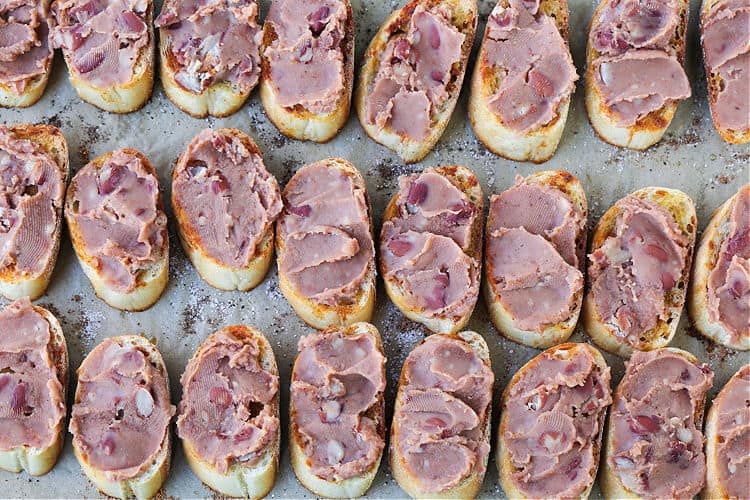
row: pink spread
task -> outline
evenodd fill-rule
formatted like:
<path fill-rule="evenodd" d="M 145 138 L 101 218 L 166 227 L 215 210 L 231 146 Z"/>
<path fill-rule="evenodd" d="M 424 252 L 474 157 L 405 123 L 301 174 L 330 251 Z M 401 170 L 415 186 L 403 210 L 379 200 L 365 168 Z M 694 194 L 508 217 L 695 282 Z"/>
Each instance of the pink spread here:
<path fill-rule="evenodd" d="M 469 254 L 473 227 L 478 213 L 477 208 L 462 191 L 436 169 L 428 168 L 421 173 L 399 177 L 400 188 L 396 204 L 397 215 L 383 224 L 381 236 L 381 263 L 384 276 L 389 279 L 395 278 L 405 293 L 404 300 L 408 306 L 429 317 L 450 316 L 461 317 L 470 312 L 476 303 L 479 285 L 479 261 Z"/>
<path fill-rule="evenodd" d="M 314 114 L 330 113 L 334 111 L 344 91 L 344 71 L 346 60 L 349 56 L 351 42 L 346 40 L 346 25 L 349 19 L 349 10 L 343 0 L 273 0 L 263 29 L 270 30 L 272 38 L 264 52 L 269 70 L 270 83 L 274 90 L 276 103 L 285 107 L 300 106 Z"/>
<path fill-rule="evenodd" d="M 414 477 L 419 491 L 423 493 L 439 493 L 458 485 L 474 471 L 483 476 L 490 447 L 484 431 L 491 403 L 494 378 L 492 370 L 467 343 L 457 336 L 437 334 L 427 338 L 410 353 L 404 365 L 393 425 L 399 437 L 393 439 L 395 450 L 407 469 Z"/>
<path fill-rule="evenodd" d="M 260 71 L 260 56 L 259 49 L 262 39 L 262 31 L 258 23 L 258 6 L 255 0 L 166 0 L 155 23 L 164 39 L 169 64 L 175 72 L 175 80 L 186 90 L 199 94 L 215 83 L 228 82 L 244 93 L 249 93 L 258 82 Z"/>
<path fill-rule="evenodd" d="M 7 451 L 20 447 L 46 448 L 51 445 L 60 434 L 66 412 L 64 398 L 66 375 L 62 367 L 58 368 L 56 363 L 67 356 L 64 345 L 53 346 L 54 333 L 49 323 L 32 305 L 28 299 L 24 298 L 10 304 L 0 311 L 0 408 L 0 450 Z"/>
<path fill-rule="evenodd" d="M 21 94 L 34 77 L 42 76 L 48 69 L 54 54 L 49 43 L 49 2 L 42 0 L 7 0 L 0 4 L 0 84 L 10 86 L 16 93 Z"/>
<path fill-rule="evenodd" d="M 252 337 L 244 326 L 230 326 L 219 331 L 209 337 L 190 360 L 181 379 L 183 393 L 177 420 L 177 432 L 179 437 L 189 443 L 197 456 L 217 469 L 220 474 L 225 474 L 234 463 L 248 467 L 254 466 L 277 441 L 279 430 L 278 403 L 278 375 L 262 365 L 263 350 L 271 348 Z"/>
<path fill-rule="evenodd" d="M 73 209 L 66 211 L 66 217 L 76 225 L 78 230 L 74 236 L 93 259 L 95 265 L 108 285 L 119 292 L 128 293 L 134 290 L 142 277 L 142 273 L 162 255 L 167 245 L 167 218 L 161 207 L 158 180 L 146 166 L 142 158 L 132 150 L 119 149 L 99 167 L 92 162 L 83 167 L 74 177 L 69 188 L 67 205 Z"/>
<path fill-rule="evenodd" d="M 593 484 L 598 466 L 600 439 L 607 407 L 611 404 L 610 369 L 599 367 L 594 357 L 594 349 L 585 344 L 568 344 L 549 349 L 532 360 L 533 365 L 521 373 L 506 390 L 507 398 L 502 410 L 506 420 L 502 436 L 504 450 L 508 453 L 513 469 L 511 477 L 514 484 L 528 498 L 578 498 Z"/>
<path fill-rule="evenodd" d="M 166 372 L 158 359 L 153 359 L 153 353 L 124 341 L 120 336 L 104 340 L 86 357 L 78 370 L 77 402 L 73 406 L 69 429 L 73 436 L 74 443 L 93 468 L 104 471 L 108 480 L 115 481 L 137 477 L 152 465 L 169 431 L 169 423 L 176 409 L 171 405 Z"/>
<path fill-rule="evenodd" d="M 340 481 L 359 476 L 371 470 L 377 463 L 383 450 L 385 429 L 383 392 L 386 384 L 384 366 L 385 360 L 374 334 L 364 331 L 348 335 L 333 328 L 322 333 L 307 335 L 299 340 L 299 353 L 292 373 L 291 398 L 294 408 L 292 415 L 292 434 L 299 441 L 313 473 L 327 481 Z"/>
<path fill-rule="evenodd" d="M 387 128 L 414 141 L 424 140 L 436 115 L 441 112 L 445 103 L 456 90 L 448 87 L 457 78 L 452 69 L 461 61 L 463 44 L 466 36 L 451 23 L 451 10 L 445 2 L 427 7 L 423 1 L 415 6 L 413 1 L 405 9 L 413 8 L 413 12 L 403 11 L 400 15 L 408 18 L 408 23 L 404 21 L 390 29 L 390 38 L 377 58 L 380 63 L 366 102 L 367 121 L 381 129 Z"/>
<path fill-rule="evenodd" d="M 279 269 L 300 294 L 318 303 L 331 306 L 351 304 L 358 294 L 374 254 L 368 199 L 365 189 L 351 173 L 346 173 L 334 165 L 329 167 L 324 160 L 301 167 L 284 189 L 284 208 L 277 229 L 285 245 L 278 257 Z"/>
<path fill-rule="evenodd" d="M 74 70 L 79 78 L 98 88 L 109 88 L 126 84 L 133 78 L 142 52 L 152 42 L 149 27 L 153 7 L 150 0 L 58 0 L 53 4 L 55 25 L 51 36 L 53 47 L 62 49 L 69 62 L 70 70 Z"/>
<path fill-rule="evenodd" d="M 17 137 L 11 128 L 0 126 L 0 276 L 8 274 L 30 276 L 37 276 L 43 272 L 55 249 L 53 243 L 54 236 L 60 227 L 65 185 L 64 175 L 51 155 L 31 140 Z"/>
<path fill-rule="evenodd" d="M 713 321 L 718 322 L 730 333 L 732 340 L 741 343 L 742 339 L 750 336 L 750 184 L 742 187 L 734 199 L 730 212 L 728 227 L 721 227 L 719 231 L 725 231 L 715 265 L 708 278 L 707 288 L 709 317 Z"/>
<path fill-rule="evenodd" d="M 705 456 L 703 452 L 702 415 L 696 415 L 696 409 L 702 405 L 713 381 L 713 373 L 707 364 L 698 365 L 667 349 L 658 349 L 648 352 L 636 351 L 626 365 L 626 372 L 616 392 L 615 402 L 611 410 L 609 423 L 612 440 L 608 463 L 622 485 L 640 497 L 653 498 L 691 498 L 701 490 L 705 482 L 706 468 Z"/>
<path fill-rule="evenodd" d="M 485 43 L 485 66 L 493 68 L 493 74 L 498 74 L 499 85 L 488 99 L 489 108 L 498 116 L 505 126 L 522 135 L 537 130 L 554 120 L 558 115 L 558 106 L 574 92 L 574 83 L 578 78 L 567 43 L 558 30 L 555 19 L 539 10 L 539 1 L 510 0 L 509 2 L 499 2 L 493 10 L 488 20 Z"/>
<path fill-rule="evenodd" d="M 713 401 L 717 415 L 718 424 L 716 432 L 715 457 L 718 463 L 717 472 L 718 482 L 729 497 L 734 498 L 741 498 L 746 497 L 750 488 L 750 395 L 750 364 L 743 367 L 731 378 Z"/>
<path fill-rule="evenodd" d="M 591 23 L 595 25 L 589 36 L 589 44 L 598 54 L 593 61 L 594 84 L 614 116 L 616 123 L 620 126 L 631 126 L 649 114 L 670 103 L 684 99 L 691 95 L 690 85 L 677 53 L 677 48 L 670 42 L 680 28 L 679 2 L 675 0 L 608 0 Z"/>
<path fill-rule="evenodd" d="M 654 202 L 631 195 L 618 201 L 615 206 L 618 211 L 613 234 L 609 235 L 602 245 L 589 256 L 591 261 L 588 271 L 594 302 L 602 321 L 609 326 L 622 341 L 637 349 L 644 343 L 641 336 L 656 326 L 659 320 L 668 321 L 671 317 L 669 298 L 674 293 L 684 293 L 675 286 L 683 281 L 683 274 L 691 243 L 690 238 L 681 231 L 674 218 L 668 210 Z"/>
<path fill-rule="evenodd" d="M 206 128 L 195 137 L 177 163 L 173 176 L 172 196 L 175 207 L 184 211 L 180 222 L 185 225 L 183 231 L 197 236 L 203 250 L 211 257 L 222 264 L 235 268 L 243 268 L 249 266 L 262 239 L 266 235 L 282 209 L 281 193 L 275 178 L 267 170 L 260 155 L 248 149 L 241 139 L 226 129 L 215 131 Z"/>

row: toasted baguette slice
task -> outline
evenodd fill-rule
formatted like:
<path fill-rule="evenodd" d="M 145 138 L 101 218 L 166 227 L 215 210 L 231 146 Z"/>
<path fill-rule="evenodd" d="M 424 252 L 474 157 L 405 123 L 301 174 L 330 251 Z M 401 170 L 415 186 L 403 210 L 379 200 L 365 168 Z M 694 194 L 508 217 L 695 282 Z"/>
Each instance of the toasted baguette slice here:
<path fill-rule="evenodd" d="M 690 272 L 697 225 L 695 208 L 691 198 L 680 190 L 657 187 L 647 187 L 635 191 L 633 195 L 659 204 L 672 214 L 679 228 L 688 239 L 687 254 L 682 276 L 665 299 L 669 310 L 669 320 L 658 320 L 656 326 L 642 335 L 646 340 L 644 350 L 651 350 L 667 346 L 675 335 L 685 300 L 686 291 Z M 632 354 L 633 348 L 617 336 L 615 330 L 603 320 L 596 306 L 590 290 L 584 298 L 583 311 L 583 319 L 585 330 L 600 347 L 611 353 L 627 358 Z M 596 251 L 610 235 L 614 234 L 616 220 L 620 211 L 616 206 L 612 206 L 602 216 L 595 228 L 590 241 L 590 252 Z"/>
<path fill-rule="evenodd" d="M 318 496 L 326 498 L 355 498 L 366 494 L 377 474 L 382 458 L 382 452 L 370 470 L 360 476 L 338 481 L 332 481 L 321 478 L 312 471 L 311 464 L 304 452 L 301 440 L 295 420 L 296 409 L 292 398 L 290 398 L 290 430 L 289 434 L 291 461 L 295 475 L 303 486 Z M 345 335 L 356 335 L 362 333 L 369 333 L 375 337 L 377 349 L 383 354 L 382 338 L 376 327 L 371 324 L 363 322 L 359 322 L 342 328 L 332 327 L 327 330 L 339 330 Z M 380 438 L 384 441 L 386 432 L 384 395 L 381 391 L 378 395 L 378 402 L 374 405 L 371 417 L 378 422 L 378 430 Z"/>
<path fill-rule="evenodd" d="M 361 124 L 368 136 L 397 153 L 407 164 L 421 161 L 435 145 L 443 133 L 455 107 L 461 88 L 477 25 L 477 0 L 411 0 L 408 4 L 390 14 L 382 24 L 370 44 L 364 56 L 354 97 L 354 104 Z M 367 98 L 371 91 L 380 66 L 380 56 L 393 33 L 403 30 L 407 26 L 416 7 L 421 4 L 427 6 L 433 6 L 443 4 L 448 5 L 452 11 L 452 24 L 466 36 L 461 49 L 462 54 L 460 63 L 454 67 L 451 73 L 454 77 L 447 87 L 449 96 L 443 105 L 436 113 L 428 134 L 424 141 L 414 141 L 395 132 L 384 129 L 379 131 L 377 125 L 369 123 L 367 119 Z"/>
<path fill-rule="evenodd" d="M 86 252 L 80 229 L 74 219 L 70 214 L 74 212 L 72 190 L 74 184 L 70 184 L 66 198 L 65 211 L 66 219 L 72 244 L 79 262 L 85 274 L 90 281 L 97 296 L 106 302 L 110 306 L 121 310 L 132 311 L 140 311 L 150 308 L 159 298 L 167 285 L 169 270 L 169 241 L 165 234 L 163 248 L 157 253 L 156 260 L 138 281 L 135 290 L 126 294 L 110 288 L 97 267 L 97 259 Z M 150 162 L 143 154 L 136 150 L 125 148 L 126 153 L 140 157 L 147 170 L 156 177 L 156 172 Z M 101 168 L 114 152 L 109 152 L 98 157 L 92 161 L 96 169 Z M 160 193 L 157 202 L 158 210 L 164 211 Z"/>
<path fill-rule="evenodd" d="M 737 192 L 718 208 L 714 212 L 709 223 L 704 232 L 696 253 L 691 284 L 688 295 L 688 312 L 693 323 L 700 333 L 714 341 L 733 349 L 744 350 L 750 350 L 750 336 L 742 336 L 738 341 L 734 341 L 730 332 L 719 322 L 715 322 L 710 318 L 708 310 L 708 279 L 716 264 L 719 256 L 722 242 L 724 238 L 728 237 L 729 227 L 729 219 L 734 206 L 734 202 L 739 197 Z M 740 190 L 750 190 L 750 184 L 743 186 Z"/>
<path fill-rule="evenodd" d="M 88 462 L 88 458 L 79 448 L 74 439 L 73 446 L 74 453 L 84 473 L 101 492 L 108 496 L 124 500 L 134 497 L 140 500 L 151 498 L 155 496 L 166 479 L 170 468 L 171 452 L 171 431 L 168 429 L 162 442 L 158 453 L 153 462 L 145 472 L 138 476 L 127 480 L 114 481 L 109 479 L 105 471 L 96 468 Z M 116 338 L 126 344 L 137 346 L 149 354 L 149 362 L 158 364 L 158 369 L 168 373 L 162 357 L 156 346 L 143 336 L 137 335 L 123 335 Z M 74 404 L 79 404 L 81 395 L 81 386 L 79 382 L 76 390 Z M 169 393 L 169 377 L 165 376 L 168 391 Z"/>
<path fill-rule="evenodd" d="M 487 28 L 477 59 L 472 76 L 468 105 L 468 116 L 474 132 L 483 144 L 492 152 L 507 159 L 518 161 L 530 161 L 536 163 L 542 163 L 548 160 L 554 155 L 562 135 L 567 118 L 570 102 L 570 97 L 561 101 L 557 109 L 557 116 L 545 125 L 522 136 L 503 124 L 499 117 L 488 108 L 487 101 L 497 90 L 497 82 L 501 77 L 495 69 L 485 64 L 485 43 L 489 32 Z M 569 38 L 569 12 L 567 0 L 540 0 L 539 11 L 549 15 L 555 22 L 562 37 L 567 43 Z M 500 0 L 499 4 L 508 5 L 508 0 Z"/>
<path fill-rule="evenodd" d="M 264 55 L 265 50 L 277 36 L 269 22 L 264 23 L 264 39 L 261 51 L 262 61 L 262 72 L 260 84 L 260 99 L 268 117 L 283 134 L 291 138 L 301 140 L 308 140 L 320 143 L 324 143 L 332 139 L 346 123 L 349 116 L 353 84 L 355 37 L 354 23 L 351 5 L 349 0 L 340 0 L 346 6 L 347 18 L 344 29 L 344 37 L 340 46 L 344 56 L 343 79 L 343 87 L 334 110 L 324 114 L 315 114 L 299 105 L 290 108 L 279 105 L 276 101 L 276 96 L 270 77 L 269 61 Z"/>
<path fill-rule="evenodd" d="M 486 260 L 484 271 L 485 276 L 483 289 L 491 321 L 497 330 L 504 336 L 516 342 L 535 348 L 547 348 L 567 340 L 575 329 L 581 309 L 583 296 L 583 289 L 575 298 L 575 308 L 569 318 L 559 323 L 549 326 L 542 332 L 521 330 L 517 327 L 511 313 L 503 305 L 489 278 L 491 274 L 489 259 Z M 581 211 L 585 220 L 587 216 L 587 204 L 585 192 L 579 180 L 570 173 L 560 170 L 549 170 L 535 173 L 525 179 L 526 183 L 540 184 L 556 188 L 563 192 Z M 585 229 L 578 235 L 577 248 L 585 248 L 586 231 Z M 489 229 L 491 222 L 491 212 L 488 218 L 487 225 Z M 490 243 L 488 234 L 484 245 Z"/>
<path fill-rule="evenodd" d="M 587 349 L 592 355 L 597 365 L 603 370 L 608 366 L 602 354 L 595 347 L 582 343 L 565 343 L 553 347 L 533 358 L 518 370 L 503 391 L 501 402 L 502 413 L 497 434 L 496 461 L 498 467 L 500 484 L 509 499 L 529 498 L 518 488 L 513 480 L 514 467 L 511 461 L 510 454 L 503 445 L 503 438 L 506 434 L 508 414 L 505 410 L 511 389 L 526 371 L 536 369 L 540 356 L 547 352 L 559 353 L 561 358 L 567 359 L 573 356 L 576 350 Z M 599 433 L 593 444 L 594 461 L 589 472 L 592 479 L 589 487 L 577 497 L 583 500 L 587 499 L 596 479 L 601 449 L 601 444 L 606 414 L 606 409 L 602 409 L 599 416 Z"/>
<path fill-rule="evenodd" d="M 25 88 L 21 93 L 17 93 L 10 85 L 0 82 L 0 107 L 4 107 L 11 108 L 11 107 L 24 108 L 34 105 L 42 96 L 45 91 L 55 53 L 50 59 L 50 61 L 47 65 L 44 73 L 35 77 L 27 83 Z"/>
<path fill-rule="evenodd" d="M 351 304 L 334 306 L 317 303 L 302 295 L 291 283 L 285 273 L 279 271 L 278 276 L 280 289 L 301 319 L 310 326 L 319 330 L 334 326 L 345 326 L 360 322 L 369 322 L 374 312 L 376 292 L 376 285 L 375 281 L 376 273 L 375 259 L 373 255 L 368 267 L 365 277 L 359 291 Z M 339 158 L 330 158 L 324 160 L 329 167 L 339 169 L 346 175 L 352 178 L 354 185 L 366 189 L 365 181 L 357 168 L 346 160 Z M 281 237 L 280 231 L 276 231 L 276 252 L 279 257 L 285 253 L 285 243 Z M 368 195 L 367 206 L 370 228 L 372 233 L 372 211 Z M 286 200 L 286 187 L 283 195 Z"/>
<path fill-rule="evenodd" d="M 483 196 L 481 187 L 474 173 L 468 167 L 455 165 L 439 167 L 434 170 L 444 176 L 467 196 L 470 202 L 476 206 L 477 213 L 471 233 L 471 240 L 467 254 L 479 262 L 482 258 L 482 240 L 483 228 L 482 224 L 483 204 Z M 407 304 L 404 290 L 400 282 L 394 277 L 387 278 L 381 258 L 381 270 L 387 294 L 390 299 L 407 318 L 424 325 L 433 332 L 440 333 L 456 333 L 462 330 L 470 319 L 473 308 L 465 316 L 459 317 L 440 316 L 430 317 L 419 311 L 411 309 Z M 398 216 L 397 204 L 399 196 L 397 192 L 390 201 L 385 210 L 383 217 L 383 223 Z"/>
<path fill-rule="evenodd" d="M 629 127 L 625 127 L 617 125 L 608 106 L 599 92 L 594 82 L 594 60 L 599 56 L 599 52 L 588 42 L 587 46 L 585 84 L 585 103 L 589 120 L 597 135 L 604 141 L 612 145 L 638 150 L 644 150 L 661 140 L 673 118 L 678 106 L 678 102 L 668 102 L 663 107 L 648 114 Z M 689 0 L 677 0 L 679 22 L 676 31 L 670 42 L 670 46 L 675 49 L 678 61 L 683 64 L 685 55 Z M 596 26 L 596 22 L 600 11 L 607 3 L 614 0 L 602 0 L 593 15 L 589 29 L 589 34 Z"/>
<path fill-rule="evenodd" d="M 232 464 L 226 474 L 222 474 L 210 463 L 202 459 L 196 452 L 191 443 L 186 440 L 182 440 L 183 449 L 188 463 L 198 478 L 209 487 L 222 495 L 255 499 L 265 497 L 273 487 L 278 466 L 280 445 L 280 432 L 277 432 L 277 439 L 270 446 L 258 463 L 250 467 L 237 462 Z M 260 362 L 261 368 L 278 377 L 278 371 L 274 353 L 270 344 L 264 335 L 259 331 L 251 327 L 242 325 L 229 327 L 237 338 L 242 337 L 248 340 L 255 340 L 260 348 Z M 279 392 L 277 392 L 271 403 L 274 412 L 278 417 L 279 409 Z M 210 336 L 198 349 L 193 357 L 197 357 L 211 338 Z"/>
<path fill-rule="evenodd" d="M 418 480 L 412 475 L 398 451 L 400 432 L 397 419 L 393 418 L 391 427 L 389 456 L 391 472 L 399 485 L 411 498 L 438 499 L 470 499 L 476 496 L 483 482 L 487 464 L 488 453 L 483 464 L 476 463 L 471 473 L 458 485 L 446 491 L 426 494 L 419 491 Z M 486 366 L 491 367 L 490 352 L 485 340 L 480 334 L 472 331 L 463 331 L 458 333 L 440 334 L 466 342 L 482 360 Z M 490 402 L 483 420 L 478 424 L 482 431 L 482 440 L 489 445 L 491 425 L 491 413 L 492 405 Z M 403 403 L 402 398 L 402 387 L 405 383 L 405 373 L 402 367 L 397 394 L 394 405 L 394 415 L 398 412 Z"/>
<path fill-rule="evenodd" d="M 58 256 L 62 226 L 62 205 L 57 212 L 57 225 L 51 236 L 52 240 L 52 252 L 41 273 L 35 276 L 31 276 L 20 273 L 13 269 L 7 269 L 0 273 L 0 295 L 8 299 L 13 300 L 28 296 L 32 301 L 43 295 L 47 288 Z M 39 125 L 22 124 L 7 127 L 16 137 L 29 140 L 40 146 L 57 163 L 62 175 L 63 183 L 67 182 L 69 171 L 68 147 L 65 139 L 59 128 L 48 125 Z"/>
<path fill-rule="evenodd" d="M 0 469 L 15 473 L 25 470 L 29 475 L 38 476 L 46 474 L 53 468 L 63 448 L 65 435 L 65 418 L 62 418 L 59 423 L 55 439 L 49 446 L 42 448 L 23 446 L 0 452 Z M 52 360 L 55 366 L 58 379 L 62 386 L 62 400 L 66 402 L 69 363 L 66 340 L 59 322 L 53 314 L 44 308 L 32 305 L 33 309 L 45 318 L 49 324 L 52 335 L 50 339 L 49 349 L 53 356 Z"/>

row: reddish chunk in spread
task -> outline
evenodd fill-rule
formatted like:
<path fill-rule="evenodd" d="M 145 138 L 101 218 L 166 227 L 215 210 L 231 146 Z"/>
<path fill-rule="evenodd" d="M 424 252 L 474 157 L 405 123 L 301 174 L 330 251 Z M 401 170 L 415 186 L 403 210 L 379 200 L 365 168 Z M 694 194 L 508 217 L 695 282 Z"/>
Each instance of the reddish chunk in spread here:
<path fill-rule="evenodd" d="M 298 440 L 314 474 L 327 481 L 340 481 L 360 476 L 374 468 L 384 448 L 384 404 L 382 396 L 385 386 L 384 357 L 374 334 L 363 328 L 364 324 L 354 324 L 351 333 L 333 329 L 303 337 L 299 342 L 299 354 L 295 362 L 292 375 L 291 394 L 294 411 L 291 416 L 293 438 Z"/>
<path fill-rule="evenodd" d="M 8 87 L 18 94 L 22 93 L 33 80 L 48 71 L 53 55 L 49 42 L 49 2 L 41 0 L 13 0 L 0 3 L 0 84 Z"/>
<path fill-rule="evenodd" d="M 214 333 L 204 342 L 189 362 L 181 379 L 183 394 L 179 407 L 177 430 L 179 437 L 187 442 L 199 457 L 213 466 L 222 474 L 226 474 L 229 468 L 236 463 L 249 467 L 259 462 L 277 439 L 279 428 L 278 403 L 278 376 L 274 362 L 268 362 L 270 345 L 253 337 L 245 326 L 231 326 Z"/>
<path fill-rule="evenodd" d="M 700 491 L 705 482 L 706 466 L 701 429 L 701 416 L 695 414 L 697 408 L 702 404 L 713 381 L 713 373 L 707 365 L 698 365 L 667 349 L 657 349 L 649 352 L 636 351 L 626 365 L 626 372 L 617 389 L 609 423 L 612 434 L 612 446 L 608 459 L 616 477 L 627 489 L 642 497 L 651 498 L 690 498 Z"/>

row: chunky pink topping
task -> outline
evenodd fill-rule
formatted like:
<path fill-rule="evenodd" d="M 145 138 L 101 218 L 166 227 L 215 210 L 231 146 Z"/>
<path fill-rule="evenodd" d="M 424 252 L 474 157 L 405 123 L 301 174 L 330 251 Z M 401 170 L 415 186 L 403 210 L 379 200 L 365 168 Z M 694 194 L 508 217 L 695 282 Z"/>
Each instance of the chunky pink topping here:
<path fill-rule="evenodd" d="M 729 380 L 713 402 L 717 416 L 718 423 L 716 437 L 715 459 L 718 464 L 718 481 L 728 496 L 732 498 L 744 498 L 750 490 L 750 364 L 743 367 Z"/>
<path fill-rule="evenodd" d="M 156 359 L 151 359 L 154 355 L 140 347 L 134 346 L 118 338 L 109 338 L 101 343 L 86 357 L 78 370 L 78 402 L 73 406 L 69 428 L 75 444 L 93 468 L 104 471 L 108 480 L 117 481 L 137 477 L 151 466 L 169 431 L 169 423 L 176 409 L 170 403 L 166 372 Z"/>
<path fill-rule="evenodd" d="M 619 210 L 613 234 L 608 237 L 602 245 L 589 256 L 591 262 L 588 271 L 594 302 L 602 321 L 614 329 L 618 338 L 637 349 L 642 345 L 641 336 L 656 326 L 659 320 L 671 321 L 671 295 L 682 281 L 684 268 L 691 243 L 689 237 L 682 232 L 671 213 L 657 203 L 631 195 L 618 201 L 615 207 Z"/>
<path fill-rule="evenodd" d="M 705 483 L 706 465 L 703 449 L 703 436 L 700 430 L 702 415 L 696 415 L 696 409 L 702 405 L 713 381 L 713 371 L 705 364 L 699 365 L 687 360 L 684 356 L 666 349 L 657 349 L 649 352 L 636 351 L 626 365 L 626 372 L 617 389 L 609 423 L 613 435 L 611 452 L 608 457 L 609 465 L 622 485 L 639 496 L 649 498 L 691 498 L 699 492 Z"/>
<path fill-rule="evenodd" d="M 69 61 L 70 70 L 75 72 L 79 78 L 98 88 L 109 88 L 126 84 L 133 78 L 140 58 L 140 52 L 151 44 L 149 29 L 153 7 L 149 0 L 59 0 L 54 5 L 54 15 L 56 23 L 51 36 L 53 47 L 62 49 Z"/>
<path fill-rule="evenodd" d="M 596 20 L 597 26 L 592 30 L 589 41 L 597 52 L 610 55 L 620 54 L 633 49 L 657 48 L 666 49 L 679 24 L 678 5 L 676 0 L 611 0 L 602 7 Z"/>
<path fill-rule="evenodd" d="M 179 407 L 177 430 L 179 437 L 188 442 L 199 457 L 213 466 L 222 474 L 226 474 L 230 466 L 236 463 L 248 467 L 256 464 L 276 440 L 279 430 L 278 409 L 271 406 L 278 393 L 278 375 L 261 359 L 268 354 L 261 351 L 271 348 L 250 337 L 247 329 L 241 325 L 222 329 L 208 338 L 190 360 L 181 379 L 183 394 Z"/>
<path fill-rule="evenodd" d="M 60 227 L 65 184 L 64 175 L 52 156 L 34 142 L 17 137 L 11 129 L 0 125 L 0 274 L 10 273 L 29 276 L 37 276 L 43 272 L 55 249 L 53 243 L 54 236 Z"/>
<path fill-rule="evenodd" d="M 258 82 L 260 73 L 260 60 L 259 49 L 263 33 L 258 23 L 258 7 L 255 0 L 215 0 L 207 2 L 202 0 L 166 0 L 155 25 L 161 28 L 161 34 L 167 47 L 168 61 L 176 73 L 175 80 L 186 90 L 199 94 L 215 83 L 228 82 L 242 92 L 249 93 Z"/>
<path fill-rule="evenodd" d="M 10 304 L 0 311 L 0 367 L 0 450 L 5 451 L 20 447 L 44 448 L 50 446 L 61 432 L 65 415 L 64 388 L 65 374 L 55 366 L 56 359 L 65 356 L 64 346 L 58 347 L 64 352 L 54 352 L 52 344 L 54 334 L 49 323 L 32 305 L 28 299 L 24 298 Z"/>
<path fill-rule="evenodd" d="M 491 369 L 468 344 L 458 337 L 438 334 L 427 338 L 410 353 L 405 363 L 393 425 L 398 427 L 398 438 L 394 450 L 405 461 L 405 465 L 414 477 L 419 491 L 423 493 L 439 493 L 458 485 L 475 469 L 481 478 L 485 470 L 487 457 L 490 449 L 484 426 L 490 407 L 494 377 Z"/>
<path fill-rule="evenodd" d="M 117 150 L 100 167 L 91 162 L 81 169 L 74 177 L 69 188 L 69 205 L 73 210 L 66 210 L 66 217 L 78 226 L 78 234 L 74 235 L 94 262 L 99 271 L 110 286 L 120 292 L 127 293 L 134 290 L 146 269 L 158 260 L 167 248 L 167 217 L 159 206 L 160 198 L 158 180 L 147 168 L 140 157 L 125 150 Z"/>
<path fill-rule="evenodd" d="M 315 114 L 329 113 L 335 110 L 344 90 L 344 66 L 350 48 L 345 45 L 346 25 L 348 18 L 347 8 L 343 0 L 273 0 L 266 21 L 266 27 L 276 36 L 263 52 L 269 66 L 270 81 L 275 93 L 276 102 L 281 106 L 292 107 L 299 105 Z"/>
<path fill-rule="evenodd" d="M 183 230 L 197 235 L 205 252 L 214 259 L 227 266 L 240 269 L 249 266 L 263 237 L 267 234 L 282 208 L 281 194 L 275 178 L 266 169 L 261 156 L 249 150 L 240 138 L 224 130 L 215 131 L 206 128 L 195 137 L 179 160 L 175 168 L 172 191 L 174 205 L 185 213 L 181 223 L 188 225 Z"/>
<path fill-rule="evenodd" d="M 416 141 L 424 140 L 429 131 L 433 118 L 439 113 L 450 96 L 448 86 L 456 78 L 451 69 L 461 60 L 462 48 L 466 35 L 460 32 L 451 22 L 451 10 L 446 4 L 427 7 L 420 2 L 414 10 L 407 26 L 403 27 L 405 33 L 394 34 L 377 57 L 380 64 L 366 101 L 368 123 L 377 125 L 380 130 L 385 128 Z"/>
<path fill-rule="evenodd" d="M 529 362 L 533 366 L 520 372 L 511 382 L 503 409 L 506 423 L 502 431 L 503 447 L 508 453 L 514 469 L 511 480 L 528 498 L 573 498 L 579 496 L 590 487 L 596 477 L 598 450 L 606 409 L 612 401 L 610 387 L 610 368 L 597 365 L 593 348 L 584 344 L 575 344 L 575 350 L 570 343 L 566 349 L 554 347 L 544 352 Z"/>
<path fill-rule="evenodd" d="M 382 395 L 385 388 L 384 357 L 373 334 L 365 330 L 352 334 L 346 334 L 335 329 L 303 337 L 299 342 L 299 353 L 292 373 L 291 397 L 294 407 L 292 417 L 292 434 L 300 441 L 313 473 L 326 481 L 340 481 L 359 476 L 372 469 L 379 459 L 384 447 L 384 406 Z"/>
<path fill-rule="evenodd" d="M 31 81 L 47 72 L 53 57 L 53 52 L 49 43 L 49 2 L 38 0 L 6 0 L 0 4 L 0 84 L 6 85 L 20 95 Z"/>

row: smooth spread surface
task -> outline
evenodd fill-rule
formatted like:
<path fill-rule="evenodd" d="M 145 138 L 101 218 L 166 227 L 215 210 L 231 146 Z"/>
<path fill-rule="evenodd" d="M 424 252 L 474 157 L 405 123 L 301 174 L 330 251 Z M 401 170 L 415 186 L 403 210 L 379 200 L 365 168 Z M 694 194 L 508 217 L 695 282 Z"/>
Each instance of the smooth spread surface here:
<path fill-rule="evenodd" d="M 728 495 L 733 498 L 743 498 L 750 490 L 750 364 L 743 366 L 727 383 L 712 403 L 716 408 L 718 423 L 716 432 L 715 455 L 718 469 L 716 473 L 719 484 Z"/>
<path fill-rule="evenodd" d="M 49 42 L 49 13 L 48 2 L 44 0 L 14 0 L 3 2 L 0 6 L 0 70 L 0 83 L 8 86 L 19 94 L 24 91 L 32 80 L 45 72 L 53 55 Z"/>

